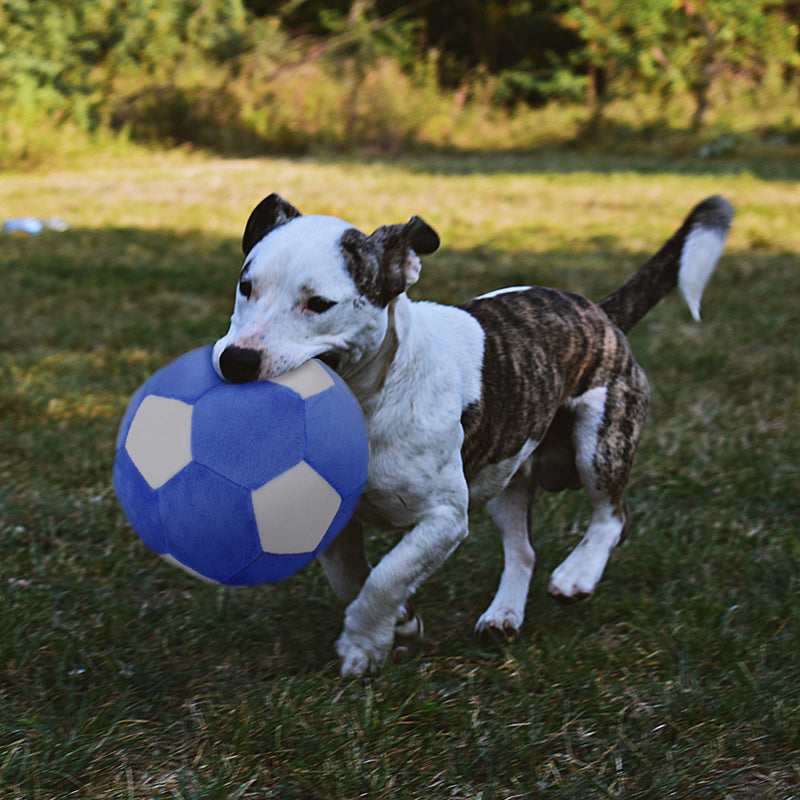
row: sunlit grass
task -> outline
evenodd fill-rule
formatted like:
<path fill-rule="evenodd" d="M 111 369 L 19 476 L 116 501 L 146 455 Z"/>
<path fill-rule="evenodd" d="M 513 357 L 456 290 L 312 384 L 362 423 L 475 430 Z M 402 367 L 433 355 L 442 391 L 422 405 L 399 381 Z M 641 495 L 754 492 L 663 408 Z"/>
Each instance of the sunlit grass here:
<path fill-rule="evenodd" d="M 0 174 L 0 213 L 5 216 L 61 216 L 78 229 L 132 228 L 169 231 L 182 235 L 195 231 L 238 239 L 250 209 L 268 192 L 278 191 L 305 212 L 342 215 L 363 229 L 419 212 L 442 232 L 444 245 L 457 251 L 490 244 L 504 250 L 544 252 L 566 245 L 591 250 L 597 238 L 617 238 L 626 251 L 646 250 L 666 234 L 697 198 L 720 190 L 732 199 L 739 213 L 731 244 L 737 249 L 796 250 L 800 237 L 791 212 L 800 202 L 800 164 L 692 159 L 668 160 L 541 151 L 532 154 L 434 155 L 401 160 L 217 159 L 178 153 L 140 154 L 122 162 L 99 155 L 81 169 Z M 137 246 L 133 243 L 124 257 L 135 263 Z M 181 246 L 191 250 L 191 240 Z"/>
<path fill-rule="evenodd" d="M 800 694 L 797 688 L 800 483 L 796 421 L 800 415 L 800 246 L 797 169 L 790 163 L 681 161 L 543 152 L 534 154 L 432 155 L 406 160 L 215 159 L 187 153 L 139 155 L 26 174 L 0 173 L 0 216 L 63 216 L 72 229 L 31 238 L 0 236 L 0 795 L 4 798 L 449 798 L 789 798 L 800 793 Z M 589 506 L 580 494 L 540 497 L 533 516 L 539 562 L 523 631 L 512 646 L 475 643 L 471 626 L 489 601 L 501 568 L 499 545 L 483 511 L 472 516 L 472 535 L 417 596 L 431 643 L 421 654 L 368 680 L 341 681 L 332 653 L 342 613 L 315 564 L 282 583 L 245 590 L 216 589 L 193 581 L 147 552 L 128 527 L 109 484 L 115 429 L 130 394 L 159 364 L 224 332 L 241 261 L 239 238 L 252 205 L 277 190 L 306 212 L 343 215 L 365 230 L 420 214 L 442 233 L 442 252 L 426 258 L 416 296 L 453 302 L 507 283 L 535 282 L 561 286 L 598 298 L 617 286 L 675 227 L 694 203 L 711 192 L 726 194 L 738 208 L 735 228 L 696 325 L 677 296 L 664 301 L 632 334 L 633 346 L 653 385 L 653 409 L 629 487 L 635 527 L 628 543 L 614 554 L 595 598 L 571 609 L 555 606 L 546 594 L 547 576 L 583 534 Z M 386 548 L 386 537 L 371 531 L 370 548 L 376 555 Z"/>

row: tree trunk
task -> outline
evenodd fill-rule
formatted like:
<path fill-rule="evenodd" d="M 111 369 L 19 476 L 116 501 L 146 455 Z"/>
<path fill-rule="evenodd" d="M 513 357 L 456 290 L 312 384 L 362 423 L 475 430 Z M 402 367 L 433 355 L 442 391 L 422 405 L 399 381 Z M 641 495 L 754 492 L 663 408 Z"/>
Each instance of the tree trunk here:
<path fill-rule="evenodd" d="M 692 120 L 692 130 L 696 132 L 700 130 L 703 124 L 705 115 L 710 105 L 709 92 L 718 71 L 716 60 L 716 32 L 715 27 L 702 18 L 698 18 L 698 23 L 706 42 L 701 53 L 697 79 L 691 90 L 695 100 L 696 105 Z"/>

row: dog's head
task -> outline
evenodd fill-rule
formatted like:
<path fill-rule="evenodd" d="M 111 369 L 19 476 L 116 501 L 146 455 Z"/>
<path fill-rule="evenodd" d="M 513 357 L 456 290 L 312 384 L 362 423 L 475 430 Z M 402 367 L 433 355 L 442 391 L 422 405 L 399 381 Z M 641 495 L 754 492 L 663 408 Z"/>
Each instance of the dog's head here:
<path fill-rule="evenodd" d="M 265 199 L 252 211 L 244 232 L 242 246 L 246 257 L 239 279 L 234 310 L 229 331 L 214 346 L 214 364 L 221 377 L 231 382 L 244 382 L 275 377 L 316 357 L 345 372 L 378 348 L 386 332 L 389 304 L 417 280 L 420 269 L 419 255 L 431 254 L 439 247 L 439 237 L 431 227 L 416 215 L 408 223 L 383 226 L 367 236 L 339 218 L 323 216 L 302 216 L 298 210 L 274 193 Z"/>

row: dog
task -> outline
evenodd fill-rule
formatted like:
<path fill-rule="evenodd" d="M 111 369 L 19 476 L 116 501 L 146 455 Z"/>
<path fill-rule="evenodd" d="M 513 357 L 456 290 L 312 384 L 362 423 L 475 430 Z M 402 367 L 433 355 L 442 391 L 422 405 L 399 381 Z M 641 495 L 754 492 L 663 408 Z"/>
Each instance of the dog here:
<path fill-rule="evenodd" d="M 370 445 L 369 478 L 354 519 L 318 558 L 335 594 L 346 604 L 344 627 L 336 645 L 343 676 L 374 672 L 396 647 L 408 647 L 422 637 L 422 623 L 410 598 L 468 534 L 468 511 L 485 503 L 501 534 L 505 565 L 495 597 L 477 622 L 476 632 L 512 639 L 521 627 L 535 558 L 529 526 L 532 500 L 538 488 L 552 492 L 583 487 L 592 502 L 592 518 L 583 539 L 550 577 L 549 593 L 563 603 L 587 598 L 598 584 L 612 549 L 626 537 L 632 521 L 623 494 L 648 407 L 650 386 L 624 335 L 676 285 L 698 321 L 701 297 L 723 248 L 734 214 L 726 199 L 715 195 L 698 204 L 668 241 L 623 286 L 596 304 L 572 292 L 540 287 L 515 287 L 494 292 L 457 306 L 411 301 L 405 293 L 420 277 L 420 258 L 439 249 L 439 235 L 418 215 L 406 223 L 381 226 L 368 235 L 336 217 L 305 215 L 275 193 L 257 205 L 247 222 L 241 244 L 245 257 L 229 331 L 213 346 L 214 367 L 225 381 L 244 382 L 273 378 L 316 357 L 331 366 L 346 380 L 363 408 Z M 372 568 L 365 553 L 362 524 L 406 530 L 400 541 Z"/>

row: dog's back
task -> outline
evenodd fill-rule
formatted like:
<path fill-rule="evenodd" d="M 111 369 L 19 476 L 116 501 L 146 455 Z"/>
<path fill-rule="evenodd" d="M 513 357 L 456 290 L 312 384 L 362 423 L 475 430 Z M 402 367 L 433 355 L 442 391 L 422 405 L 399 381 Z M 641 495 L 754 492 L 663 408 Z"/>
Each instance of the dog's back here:
<path fill-rule="evenodd" d="M 530 440 L 536 442 L 534 462 L 539 484 L 550 491 L 579 487 L 572 443 L 573 416 L 567 403 L 594 388 L 608 386 L 610 378 L 626 380 L 635 391 L 636 403 L 646 408 L 647 381 L 634 358 L 623 331 L 627 332 L 672 289 L 679 285 L 694 317 L 698 319 L 700 298 L 724 244 L 734 212 L 726 199 L 715 195 L 696 205 L 676 232 L 626 284 L 596 304 L 575 293 L 540 287 L 519 287 L 480 297 L 459 306 L 478 320 L 485 334 L 481 398 L 466 409 L 462 418 L 465 437 L 462 452 L 465 476 L 472 481 L 483 469 L 513 456 Z"/>
<path fill-rule="evenodd" d="M 528 439 L 542 444 L 559 408 L 568 400 L 607 383 L 611 373 L 628 375 L 637 368 L 625 336 L 599 307 L 577 294 L 548 288 L 533 287 L 496 294 L 465 303 L 460 307 L 476 318 L 485 332 L 481 399 L 466 409 L 462 418 L 465 437 L 462 452 L 465 475 L 469 481 L 488 465 L 504 460 L 518 453 Z"/>

